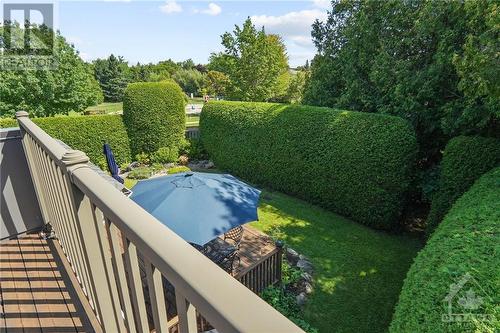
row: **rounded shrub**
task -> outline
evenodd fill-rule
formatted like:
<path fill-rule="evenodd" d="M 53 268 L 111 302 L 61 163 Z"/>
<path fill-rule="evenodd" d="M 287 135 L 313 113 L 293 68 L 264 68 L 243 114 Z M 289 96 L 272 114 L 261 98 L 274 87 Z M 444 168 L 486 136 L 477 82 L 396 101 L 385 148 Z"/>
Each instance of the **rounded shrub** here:
<path fill-rule="evenodd" d="M 178 147 L 181 141 L 184 137 L 185 127 L 185 105 L 184 94 L 181 89 L 175 82 L 164 81 L 162 82 L 142 82 L 129 84 L 124 94 L 123 107 L 124 112 L 123 117 L 130 140 L 131 149 L 134 156 L 142 152 L 149 153 L 155 153 L 159 148 L 166 147 Z"/>
<path fill-rule="evenodd" d="M 400 118 L 384 115 L 336 110 L 318 107 L 267 103 L 211 102 L 204 106 L 200 120 L 201 138 L 205 148 L 218 167 L 230 171 L 243 178 L 302 198 L 376 228 L 391 228 L 397 221 L 404 205 L 404 199 L 411 177 L 417 147 L 414 131 L 408 123 Z"/>
<path fill-rule="evenodd" d="M 500 140 L 494 138 L 458 136 L 450 140 L 445 148 L 442 159 L 438 191 L 434 195 L 432 199 L 431 209 L 427 221 L 427 227 L 426 231 L 429 236 L 446 214 L 456 200 L 458 198 L 469 189 L 472 184 L 483 174 L 492 168 L 500 165 Z"/>
<path fill-rule="evenodd" d="M 495 168 L 481 177 L 465 194 L 458 199 L 433 234 L 425 247 L 417 256 L 407 275 L 389 331 L 394 333 L 415 332 L 496 332 L 500 326 L 500 308 L 498 304 L 498 294 L 500 278 L 500 259 L 498 249 L 500 242 L 499 224 L 500 220 L 500 168 Z M 462 322 L 449 320 L 451 314 L 471 314 Z"/>

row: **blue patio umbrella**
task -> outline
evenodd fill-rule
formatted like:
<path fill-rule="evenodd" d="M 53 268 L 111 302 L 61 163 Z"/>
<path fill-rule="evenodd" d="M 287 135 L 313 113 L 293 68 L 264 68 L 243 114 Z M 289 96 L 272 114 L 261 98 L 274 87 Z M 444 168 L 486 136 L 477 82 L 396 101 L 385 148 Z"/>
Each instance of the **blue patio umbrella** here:
<path fill-rule="evenodd" d="M 193 172 L 165 176 L 139 181 L 133 188 L 133 194 L 129 197 L 188 242 L 203 245 L 220 235 L 235 227 L 258 219 L 257 209 L 260 191 L 240 181 L 231 175 L 227 174 L 217 174 Z"/>
<path fill-rule="evenodd" d="M 105 143 L 103 145 L 103 153 L 106 157 L 107 164 L 109 172 L 110 172 L 112 177 L 118 181 L 123 184 L 124 180 L 119 176 L 119 169 L 114 157 L 114 155 L 109 144 Z"/>

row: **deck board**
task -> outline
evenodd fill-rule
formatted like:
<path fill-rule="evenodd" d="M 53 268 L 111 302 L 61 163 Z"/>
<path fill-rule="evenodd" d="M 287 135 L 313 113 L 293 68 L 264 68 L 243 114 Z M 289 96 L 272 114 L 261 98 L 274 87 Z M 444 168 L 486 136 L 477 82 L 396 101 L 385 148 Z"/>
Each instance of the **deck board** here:
<path fill-rule="evenodd" d="M 29 234 L 16 239 L 1 241 L 0 246 L 0 291 L 2 316 L 0 316 L 0 333 L 36 333 L 77 332 L 93 332 L 79 301 L 74 299 L 72 286 L 67 284 L 66 273 L 61 271 L 61 266 L 56 259 L 47 241 L 41 239 L 35 234 Z"/>
<path fill-rule="evenodd" d="M 237 275 L 241 272 L 245 270 L 249 267 L 254 265 L 260 262 L 264 256 L 273 251 L 276 247 L 273 240 L 268 236 L 258 230 L 247 225 L 245 225 L 242 240 L 240 246 L 239 254 L 241 262 L 239 267 L 235 269 L 234 275 L 238 276 Z"/>

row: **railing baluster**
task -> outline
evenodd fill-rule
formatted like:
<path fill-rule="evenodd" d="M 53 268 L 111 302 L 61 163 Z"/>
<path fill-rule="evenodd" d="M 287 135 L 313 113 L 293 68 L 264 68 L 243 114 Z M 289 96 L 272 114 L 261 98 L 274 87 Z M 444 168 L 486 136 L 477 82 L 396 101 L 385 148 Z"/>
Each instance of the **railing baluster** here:
<path fill-rule="evenodd" d="M 121 240 L 119 236 L 118 237 L 119 231 L 115 225 L 107 221 L 106 226 L 110 246 L 113 254 L 112 259 L 113 257 L 112 263 L 114 268 L 115 274 L 118 280 L 119 289 L 122 304 L 124 308 L 124 313 L 127 326 L 129 332 L 137 332 L 135 325 L 132 306 L 130 301 L 130 297 L 126 277 L 121 248 L 120 244 Z"/>
<path fill-rule="evenodd" d="M 109 246 L 109 241 L 106 230 L 105 225 L 107 222 L 105 217 L 99 209 L 95 209 L 96 223 L 96 227 L 98 235 L 99 240 L 99 244 L 101 248 L 101 252 L 103 259 L 104 266 L 106 271 L 106 277 L 108 282 L 108 286 L 110 290 L 112 297 L 113 302 L 113 306 L 117 320 L 118 325 L 121 333 L 126 331 L 125 324 L 123 319 L 119 295 L 118 290 L 116 283 L 116 279 L 112 265 L 112 259 L 111 261 L 112 254 L 111 250 Z"/>
<path fill-rule="evenodd" d="M 187 301 L 180 291 L 176 289 L 176 305 L 178 314 L 179 322 L 179 333 L 197 333 L 197 327 L 196 310 L 194 306 Z"/>
<path fill-rule="evenodd" d="M 162 280 L 162 276 L 161 272 L 154 267 L 147 259 L 144 259 L 144 262 L 146 273 L 147 282 L 151 304 L 154 323 L 156 332 L 163 333 L 168 333 L 168 324 L 167 311 L 164 294 Z"/>
<path fill-rule="evenodd" d="M 107 274 L 106 269 L 103 250 L 99 238 L 98 230 L 99 224 L 102 224 L 102 219 L 98 218 L 97 209 L 83 193 L 73 185 L 72 188 L 72 200 L 76 203 L 78 220 L 83 234 L 84 249 L 86 249 L 87 259 L 92 278 L 93 288 L 95 291 L 98 315 L 98 318 L 106 332 L 119 332 L 119 322 L 123 318 L 117 318 L 115 307 Z"/>
<path fill-rule="evenodd" d="M 87 294 L 87 296 L 92 307 L 96 307 L 96 300 L 95 291 L 91 282 L 92 278 L 84 246 L 83 240 L 84 234 L 82 233 L 81 226 L 77 221 L 76 213 L 77 209 L 74 205 L 74 203 L 71 199 L 71 180 L 68 174 L 63 172 L 62 168 L 56 165 L 55 166 L 56 177 L 59 178 L 65 208 L 64 212 L 68 222 L 71 226 L 72 232 L 76 240 L 76 244 L 78 258 L 83 274 L 81 281 L 83 282 L 83 287 Z M 63 164 L 64 162 L 64 154 L 63 156 Z"/>
<path fill-rule="evenodd" d="M 147 333 L 149 332 L 149 327 L 148 323 L 143 290 L 141 279 L 137 254 L 137 250 L 134 244 L 129 241 L 123 234 L 122 236 L 125 253 L 125 260 L 126 270 L 128 274 L 133 306 L 137 325 L 138 325 L 138 332 Z"/>

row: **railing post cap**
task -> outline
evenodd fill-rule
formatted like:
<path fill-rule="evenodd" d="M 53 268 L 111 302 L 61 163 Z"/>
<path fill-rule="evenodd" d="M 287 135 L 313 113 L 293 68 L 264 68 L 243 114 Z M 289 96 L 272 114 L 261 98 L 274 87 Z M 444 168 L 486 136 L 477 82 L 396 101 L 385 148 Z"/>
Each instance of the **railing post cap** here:
<path fill-rule="evenodd" d="M 17 111 L 15 115 L 17 117 L 15 118 L 29 117 L 29 113 L 25 111 Z"/>
<path fill-rule="evenodd" d="M 78 164 L 86 164 L 89 160 L 88 156 L 83 152 L 78 150 L 68 150 L 62 157 L 62 162 L 67 166 Z"/>

